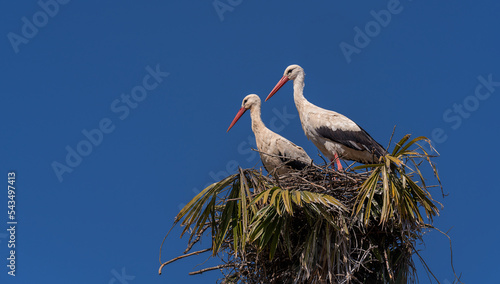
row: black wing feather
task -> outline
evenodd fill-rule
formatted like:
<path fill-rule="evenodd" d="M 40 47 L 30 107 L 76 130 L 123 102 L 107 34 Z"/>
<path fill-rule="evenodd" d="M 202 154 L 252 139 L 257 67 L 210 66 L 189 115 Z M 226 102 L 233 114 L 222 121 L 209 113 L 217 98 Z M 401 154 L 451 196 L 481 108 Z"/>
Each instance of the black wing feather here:
<path fill-rule="evenodd" d="M 285 154 L 287 153 L 281 153 L 279 150 L 279 156 L 281 161 L 286 165 L 296 170 L 301 170 L 308 166 L 308 164 L 299 160 L 295 159 L 292 159 Z"/>
<path fill-rule="evenodd" d="M 386 154 L 386 150 L 376 141 L 362 128 L 358 126 L 362 131 L 348 131 L 337 129 L 338 130 L 333 130 L 325 126 L 322 126 L 316 129 L 316 132 L 322 137 L 333 141 L 341 144 L 349 148 L 360 151 L 367 151 L 379 157 Z"/>

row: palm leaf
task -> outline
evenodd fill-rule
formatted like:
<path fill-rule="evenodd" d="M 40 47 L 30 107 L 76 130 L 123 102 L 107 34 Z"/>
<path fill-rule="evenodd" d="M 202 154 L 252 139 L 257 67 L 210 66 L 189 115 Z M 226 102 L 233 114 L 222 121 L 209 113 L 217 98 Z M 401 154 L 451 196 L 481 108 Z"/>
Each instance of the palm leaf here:
<path fill-rule="evenodd" d="M 381 157 L 382 163 L 371 165 L 373 169 L 370 176 L 362 185 L 359 189 L 359 193 L 356 199 L 354 214 L 359 214 L 365 207 L 363 220 L 366 225 L 372 216 L 372 205 L 374 201 L 375 193 L 379 192 L 382 196 L 382 206 L 379 222 L 384 225 L 395 216 L 400 224 L 409 224 L 417 222 L 421 223 L 424 222 L 419 211 L 422 207 L 430 221 L 434 216 L 440 213 L 430 194 L 424 178 L 416 159 L 426 160 L 430 161 L 429 156 L 425 151 L 422 153 L 417 151 L 422 148 L 416 143 L 423 140 L 430 142 L 423 136 L 410 140 L 410 135 L 406 135 L 397 143 L 392 153 Z M 422 185 L 419 185 L 413 181 L 412 177 L 405 172 L 406 168 L 410 169 L 412 173 L 416 173 Z M 430 163 L 431 167 L 438 178 L 437 171 L 432 163 Z M 416 150 L 409 150 L 410 146 L 418 145 Z M 408 166 L 408 162 L 412 163 L 415 170 L 413 170 Z M 354 168 L 357 169 L 366 169 L 367 165 Z"/>

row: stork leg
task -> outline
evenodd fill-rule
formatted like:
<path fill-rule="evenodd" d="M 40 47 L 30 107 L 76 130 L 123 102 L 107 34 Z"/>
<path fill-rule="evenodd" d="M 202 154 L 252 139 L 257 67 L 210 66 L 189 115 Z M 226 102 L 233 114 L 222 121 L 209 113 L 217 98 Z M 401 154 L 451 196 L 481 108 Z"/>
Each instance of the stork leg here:
<path fill-rule="evenodd" d="M 337 170 L 339 171 L 343 171 L 343 167 L 342 166 L 339 158 L 337 153 L 334 153 L 334 159 L 337 165 Z"/>

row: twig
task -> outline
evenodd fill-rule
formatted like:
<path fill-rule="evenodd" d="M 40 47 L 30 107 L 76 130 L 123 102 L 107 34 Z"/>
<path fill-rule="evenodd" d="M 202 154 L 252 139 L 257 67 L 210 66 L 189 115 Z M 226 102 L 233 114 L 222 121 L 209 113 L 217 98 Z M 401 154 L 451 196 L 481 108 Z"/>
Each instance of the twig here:
<path fill-rule="evenodd" d="M 419 254 L 417 249 L 412 245 L 412 247 L 414 251 L 419 258 L 419 259 L 424 266 L 426 270 L 427 273 L 430 273 L 437 282 L 438 283 L 440 283 L 436 276 L 434 274 L 430 269 L 426 262 L 424 261 L 423 257 Z"/>
<path fill-rule="evenodd" d="M 319 187 L 326 191 L 328 190 L 326 188 L 322 186 L 311 182 L 307 180 L 302 177 L 299 177 L 299 178 L 308 183 L 314 186 Z"/>
<path fill-rule="evenodd" d="M 164 237 L 160 246 L 159 255 L 159 261 L 161 264 L 162 248 L 164 243 L 166 239 L 171 231 L 175 226 L 179 220 L 178 220 L 174 221 L 174 222 L 172 226 Z"/>
<path fill-rule="evenodd" d="M 392 141 L 392 139 L 394 135 L 396 127 L 396 126 L 395 124 L 390 138 L 387 148 L 386 146 L 386 149 L 389 149 L 390 145 Z"/>
<path fill-rule="evenodd" d="M 201 238 L 201 237 L 206 230 L 210 227 L 210 224 L 206 224 L 204 228 L 198 234 L 195 240 L 189 243 L 188 246 L 184 252 L 185 253 L 189 252 L 192 249 L 193 245 L 197 243 Z"/>
<path fill-rule="evenodd" d="M 384 248 L 384 257 L 388 273 L 389 273 L 389 276 L 391 280 L 391 283 L 394 279 L 393 272 L 391 271 L 388 261 L 387 252 Z"/>
<path fill-rule="evenodd" d="M 212 248 L 208 248 L 206 249 L 205 249 L 180 256 L 179 256 L 164 263 L 160 266 L 159 271 L 159 275 L 161 275 L 163 267 L 168 264 L 183 258 L 188 257 L 194 255 L 198 255 L 198 254 L 206 252 L 212 250 Z"/>
<path fill-rule="evenodd" d="M 216 266 L 208 268 L 207 268 L 192 272 L 189 273 L 189 275 L 192 275 L 201 274 L 205 272 L 214 270 L 224 268 L 230 267 L 234 267 L 236 265 L 234 264 L 225 264 Z"/>
<path fill-rule="evenodd" d="M 451 239 L 447 233 L 445 233 L 438 229 L 432 226 L 432 228 L 436 230 L 448 238 L 450 245 L 450 258 L 452 270 L 456 279 L 458 282 L 463 284 L 464 283 L 460 281 L 460 277 L 456 274 L 453 262 L 453 255 L 452 244 Z M 451 231 L 451 228 L 450 229 Z"/>

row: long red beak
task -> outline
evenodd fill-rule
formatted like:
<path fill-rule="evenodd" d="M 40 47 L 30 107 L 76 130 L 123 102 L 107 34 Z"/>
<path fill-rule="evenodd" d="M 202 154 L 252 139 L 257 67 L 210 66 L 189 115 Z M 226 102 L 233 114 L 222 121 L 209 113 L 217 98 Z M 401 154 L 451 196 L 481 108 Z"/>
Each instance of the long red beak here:
<path fill-rule="evenodd" d="M 285 83 L 289 81 L 289 79 L 285 74 L 276 85 L 271 92 L 267 97 L 265 100 L 266 101 L 272 97 Z"/>
<path fill-rule="evenodd" d="M 228 132 L 235 124 L 240 118 L 240 117 L 248 110 L 243 107 L 242 106 L 234 118 L 232 122 L 226 132 Z"/>

